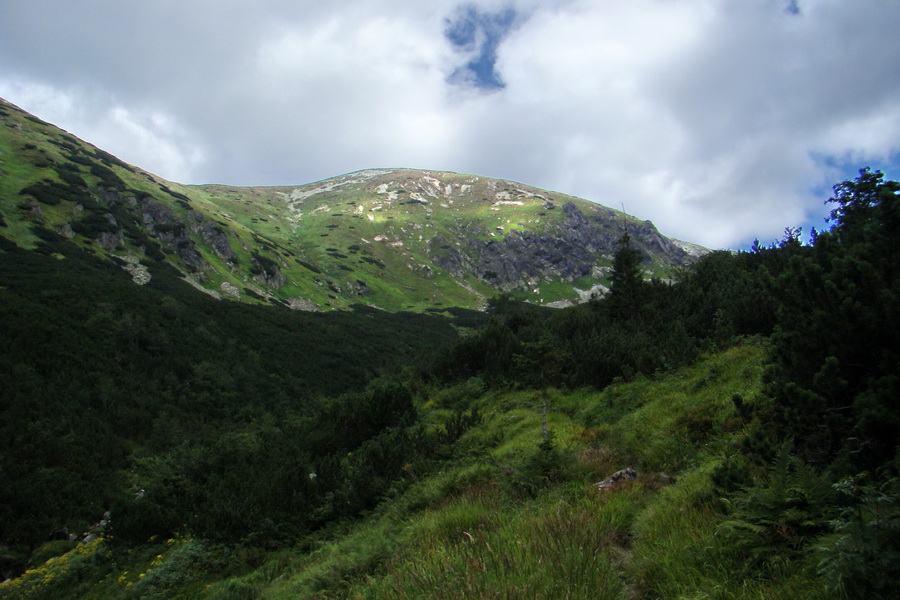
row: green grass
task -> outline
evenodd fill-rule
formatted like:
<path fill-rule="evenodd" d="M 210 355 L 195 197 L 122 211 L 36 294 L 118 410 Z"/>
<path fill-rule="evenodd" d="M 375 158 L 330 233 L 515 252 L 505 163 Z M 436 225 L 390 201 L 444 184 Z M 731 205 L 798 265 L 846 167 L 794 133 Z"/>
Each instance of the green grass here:
<path fill-rule="evenodd" d="M 428 427 L 437 427 L 450 412 L 439 405 L 477 405 L 485 418 L 454 445 L 451 459 L 397 491 L 368 516 L 316 534 L 295 548 L 270 551 L 219 548 L 188 540 L 174 540 L 117 555 L 100 546 L 80 547 L 0 587 L 0 597 L 63 598 L 169 597 L 226 599 L 425 598 L 718 598 L 826 598 L 825 589 L 807 566 L 785 557 L 771 562 L 765 571 L 752 570 L 718 533 L 725 515 L 709 474 L 734 452 L 742 429 L 730 399 L 736 393 L 750 398 L 759 391 L 764 347 L 748 344 L 704 357 L 694 365 L 666 375 L 613 385 L 604 390 L 547 391 L 548 425 L 555 439 L 558 469 L 545 476 L 534 470 L 542 436 L 542 396 L 536 391 L 491 392 L 479 397 L 477 381 L 438 392 L 423 403 Z M 628 465 L 638 470 L 638 479 L 600 492 L 592 484 Z M 81 585 L 69 594 L 49 581 L 71 581 L 74 565 L 82 565 L 90 553 L 107 552 L 92 568 L 80 567 Z"/>
<path fill-rule="evenodd" d="M 739 432 L 726 399 L 735 393 L 752 394 L 759 384 L 761 347 L 743 346 L 704 358 L 697 365 L 662 377 L 612 386 L 604 391 L 549 392 L 549 423 L 559 442 L 574 458 L 563 476 L 541 487 L 534 496 L 523 496 L 507 485 L 508 469 L 520 469 L 540 439 L 541 416 L 535 392 L 494 393 L 476 400 L 486 414 L 485 422 L 462 437 L 457 459 L 393 497 L 363 521 L 334 528 L 296 549 L 227 559 L 227 553 L 186 539 L 152 546 L 109 562 L 104 569 L 84 568 L 84 556 L 101 551 L 102 546 L 81 547 L 0 588 L 0 597 L 73 598 L 166 597 L 227 598 L 650 598 L 827 598 L 824 588 L 804 566 L 785 560 L 763 573 L 747 569 L 740 556 L 724 545 L 717 532 L 722 519 L 710 474 L 731 450 Z M 639 479 L 601 493 L 590 484 L 628 464 L 639 468 Z M 719 424 L 688 436 L 684 423 L 705 419 L 714 414 Z M 69 595 L 56 581 L 69 585 L 76 570 L 86 582 Z M 666 467 L 675 484 L 660 478 L 656 469 Z M 691 452 L 674 452 L 683 445 Z"/>
<path fill-rule="evenodd" d="M 189 233 L 208 266 L 192 276 L 205 288 L 218 292 L 223 281 L 242 289 L 254 286 L 249 270 L 253 251 L 279 262 L 287 284 L 262 292 L 283 300 L 298 299 L 324 310 L 347 309 L 356 303 L 371 304 L 389 310 L 424 310 L 440 306 L 483 308 L 485 300 L 498 292 L 471 274 L 456 279 L 435 263 L 437 247 L 463 239 L 469 244 L 504 240 L 512 231 L 548 232 L 564 220 L 563 204 L 575 201 L 587 215 L 607 210 L 586 201 L 509 182 L 452 173 L 394 170 L 389 176 L 363 181 L 360 174 L 351 174 L 323 182 L 292 187 L 236 188 L 222 185 L 182 186 L 129 168 L 48 124 L 39 124 L 12 108 L 4 108 L 4 127 L 0 127 L 0 157 L 3 161 L 0 182 L 0 214 L 7 226 L 0 228 L 0 234 L 27 248 L 37 241 L 30 229 L 34 224 L 60 231 L 80 213 L 74 203 L 66 200 L 55 206 L 37 204 L 43 214 L 34 214 L 17 206 L 29 200 L 19 195 L 19 190 L 44 180 L 59 181 L 55 166 L 68 165 L 86 182 L 98 206 L 94 218 L 102 218 L 107 205 L 100 175 L 91 174 L 91 165 L 120 179 L 128 190 L 150 195 L 153 201 L 168 206 L 180 221 L 187 222 L 188 209 L 171 194 L 189 197 L 191 209 L 213 220 L 226 230 L 237 259 L 237 267 L 218 257 L 196 230 Z M 518 295 L 538 303 L 577 299 L 574 287 L 586 289 L 605 280 L 585 277 L 569 284 L 555 279 L 539 282 L 540 294 L 523 291 Z M 141 245 L 128 238 L 116 252 L 142 257 Z M 76 242 L 103 255 L 111 254 L 80 234 Z M 358 280 L 365 281 L 368 292 L 364 297 L 352 294 Z M 190 271 L 173 252 L 168 259 L 185 271 Z M 319 272 L 315 274 L 294 259 L 315 265 Z M 244 292 L 241 299 L 256 303 L 259 299 Z M 428 204 L 409 203 L 415 193 Z M 378 189 L 397 194 L 394 200 Z M 546 209 L 545 202 L 552 201 L 556 208 Z M 292 194 L 306 197 L 290 201 Z M 337 186 L 322 192 L 321 186 Z M 439 189 L 430 183 L 440 181 Z"/>

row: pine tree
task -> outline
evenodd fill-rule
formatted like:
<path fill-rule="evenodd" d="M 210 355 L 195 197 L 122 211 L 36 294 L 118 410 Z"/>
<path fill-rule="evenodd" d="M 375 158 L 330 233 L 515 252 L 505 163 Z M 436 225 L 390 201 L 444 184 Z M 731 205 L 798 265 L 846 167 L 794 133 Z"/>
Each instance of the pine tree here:
<path fill-rule="evenodd" d="M 641 252 L 631 246 L 631 237 L 626 233 L 619 239 L 617 251 L 614 256 L 612 271 L 610 278 L 611 287 L 610 292 L 610 303 L 613 314 L 618 317 L 631 317 L 635 315 L 639 307 L 641 294 L 644 284 L 640 266 L 642 261 Z"/>
<path fill-rule="evenodd" d="M 798 248 L 792 254 L 785 270 L 776 280 L 776 292 L 780 295 L 779 324 L 772 338 L 772 360 L 767 377 L 767 393 L 776 400 L 778 419 L 784 433 L 792 436 L 800 455 L 811 462 L 828 463 L 842 456 L 847 468 L 855 470 L 875 469 L 894 457 L 900 440 L 900 416 L 897 399 L 900 394 L 900 343 L 896 334 L 900 325 L 900 246 L 896 243 L 900 232 L 900 183 L 882 180 L 882 173 L 862 169 L 857 179 L 838 184 L 831 202 L 838 206 L 831 214 L 832 230 L 818 235 L 814 246 Z"/>

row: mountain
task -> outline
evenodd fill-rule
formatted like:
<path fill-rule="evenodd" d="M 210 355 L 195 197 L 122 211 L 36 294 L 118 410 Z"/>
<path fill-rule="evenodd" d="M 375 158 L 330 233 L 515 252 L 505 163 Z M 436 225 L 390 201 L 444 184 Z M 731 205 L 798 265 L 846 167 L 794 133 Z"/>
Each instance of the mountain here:
<path fill-rule="evenodd" d="M 652 224 L 589 201 L 504 180 L 446 172 L 399 169 L 364 170 L 305 185 L 281 187 L 242 187 L 176 184 L 128 164 L 5 101 L 0 101 L 0 235 L 27 249 L 37 242 L 35 227 L 49 229 L 128 270 L 137 284 L 146 283 L 152 263 L 168 262 L 197 288 L 220 299 L 277 303 L 304 310 L 345 309 L 360 303 L 390 310 L 436 310 L 449 306 L 479 308 L 491 296 L 503 291 L 538 304 L 561 306 L 587 300 L 593 292 L 603 294 L 618 239 L 626 230 L 643 256 L 646 276 L 666 279 L 674 269 L 692 263 L 706 249 L 662 236 Z"/>
<path fill-rule="evenodd" d="M 688 261 L 651 227 L 594 205 L 516 184 L 463 175 L 401 170 L 365 171 L 292 189 L 180 186 L 139 170 L 5 103 L 0 115 L 0 563 L 0 599 L 210 598 L 660 598 L 694 597 L 810 599 L 900 598 L 900 412 L 900 345 L 898 341 L 900 184 L 868 169 L 833 187 L 831 227 L 804 246 L 795 235 L 749 252 L 708 254 L 681 272 L 673 285 L 644 285 L 631 252 L 616 252 L 616 293 L 580 306 L 551 311 L 513 297 L 549 302 L 552 293 L 592 283 L 605 267 L 602 248 L 626 229 L 643 253 L 645 272 Z M 495 299 L 488 314 L 452 306 L 501 289 L 513 292 Z"/>

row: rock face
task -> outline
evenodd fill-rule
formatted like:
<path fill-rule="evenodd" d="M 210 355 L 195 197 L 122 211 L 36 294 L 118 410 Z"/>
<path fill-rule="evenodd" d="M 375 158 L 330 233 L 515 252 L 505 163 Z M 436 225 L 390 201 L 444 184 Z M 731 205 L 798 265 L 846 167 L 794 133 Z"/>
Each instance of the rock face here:
<path fill-rule="evenodd" d="M 280 265 L 272 259 L 262 255 L 254 253 L 252 256 L 251 272 L 253 281 L 262 286 L 270 288 L 277 288 L 281 287 L 285 284 L 286 279 Z"/>
<path fill-rule="evenodd" d="M 235 260 L 235 254 L 224 231 L 210 219 L 196 212 L 192 212 L 189 216 L 191 230 L 201 235 L 219 257 L 227 260 L 231 262 Z"/>
<path fill-rule="evenodd" d="M 459 278 L 472 271 L 482 281 L 503 291 L 511 291 L 535 286 L 545 279 L 556 276 L 567 282 L 593 274 L 598 255 L 612 256 L 623 232 L 612 210 L 607 218 L 600 214 L 588 217 L 573 203 L 566 203 L 562 209 L 566 219 L 545 232 L 513 231 L 501 240 L 480 242 L 476 236 L 470 236 L 461 249 L 445 245 L 434 252 L 434 259 L 437 264 Z M 628 232 L 634 240 L 634 246 L 648 258 L 660 259 L 669 264 L 681 266 L 690 263 L 692 258 L 684 249 L 661 235 L 650 221 L 635 225 L 629 225 Z"/>
<path fill-rule="evenodd" d="M 661 276 L 697 259 L 706 249 L 664 237 L 650 224 L 590 201 L 512 181 L 468 174 L 410 169 L 368 169 L 298 186 L 236 187 L 225 185 L 179 185 L 143 171 L 1 100 L 0 122 L 10 137 L 2 168 L 22 174 L 22 188 L 0 199 L 0 237 L 30 244 L 29 230 L 39 226 L 79 243 L 90 243 L 98 257 L 135 256 L 139 262 L 127 264 L 136 283 L 145 282 L 155 263 L 168 263 L 199 288 L 215 296 L 244 301 L 278 303 L 308 310 L 347 309 L 361 303 L 391 310 L 435 310 L 449 305 L 481 309 L 492 294 L 515 291 L 518 298 L 547 306 L 566 306 L 602 293 L 609 285 L 609 267 L 621 235 L 627 232 L 645 260 L 645 271 Z"/>
<path fill-rule="evenodd" d="M 187 266 L 195 271 L 202 271 L 207 267 L 207 263 L 197 249 L 189 234 L 187 225 L 177 219 L 169 208 L 162 204 L 145 198 L 141 204 L 143 215 L 143 223 L 154 236 L 169 248 L 177 253 Z"/>

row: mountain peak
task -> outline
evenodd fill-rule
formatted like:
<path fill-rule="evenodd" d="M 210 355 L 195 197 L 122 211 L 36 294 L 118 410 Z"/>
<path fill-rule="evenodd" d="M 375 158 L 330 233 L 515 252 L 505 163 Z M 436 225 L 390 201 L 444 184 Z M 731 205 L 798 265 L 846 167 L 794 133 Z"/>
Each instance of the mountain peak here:
<path fill-rule="evenodd" d="M 33 227 L 48 228 L 128 268 L 138 282 L 145 283 L 154 263 L 168 263 L 178 268 L 193 285 L 218 298 L 277 303 L 309 310 L 341 309 L 360 303 L 392 310 L 438 310 L 448 306 L 479 307 L 496 292 L 509 292 L 535 303 L 557 306 L 578 302 L 604 290 L 615 244 L 626 228 L 644 257 L 646 275 L 665 278 L 672 268 L 691 263 L 702 248 L 663 237 L 650 222 L 641 221 L 599 204 L 507 180 L 444 171 L 391 168 L 366 169 L 303 185 L 270 187 L 236 187 L 224 185 L 183 185 L 159 179 L 5 102 L 0 107 L 3 181 L 0 185 L 0 234 L 26 247 L 35 242 Z"/>

